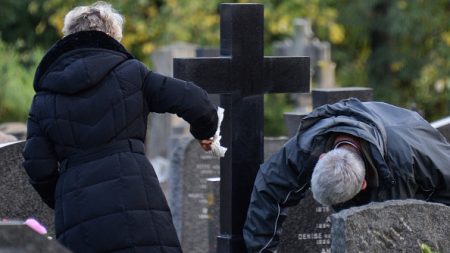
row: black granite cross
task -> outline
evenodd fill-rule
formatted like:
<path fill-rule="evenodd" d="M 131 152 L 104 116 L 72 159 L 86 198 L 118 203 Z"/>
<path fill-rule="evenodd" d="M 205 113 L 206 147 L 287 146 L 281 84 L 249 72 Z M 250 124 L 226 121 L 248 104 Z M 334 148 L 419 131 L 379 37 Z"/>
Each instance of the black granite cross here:
<path fill-rule="evenodd" d="M 242 230 L 255 177 L 260 165 L 263 161 L 264 116 L 263 93 L 271 93 L 308 92 L 310 83 L 309 64 L 309 57 L 264 57 L 264 44 L 263 40 L 264 32 L 264 6 L 260 4 L 220 4 L 220 11 L 221 18 L 220 27 L 221 57 L 174 59 L 174 77 L 191 81 L 211 93 L 221 94 L 221 105 L 225 110 L 225 115 L 221 130 L 222 134 L 222 145 L 228 148 L 225 158 L 221 159 L 220 164 L 221 185 L 220 190 L 220 234 L 218 238 L 218 252 L 246 252 L 242 236 Z"/>

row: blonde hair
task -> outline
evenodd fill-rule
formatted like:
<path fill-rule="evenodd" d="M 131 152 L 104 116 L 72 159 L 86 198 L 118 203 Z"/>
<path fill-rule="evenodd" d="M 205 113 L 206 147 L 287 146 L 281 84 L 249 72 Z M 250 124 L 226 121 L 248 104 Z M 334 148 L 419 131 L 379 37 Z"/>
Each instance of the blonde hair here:
<path fill-rule="evenodd" d="M 112 6 L 112 5 L 102 1 L 100 1 L 88 6 L 80 6 L 76 7 L 67 13 L 64 20 L 64 26 L 62 31 L 65 36 L 82 31 L 99 31 L 104 32 L 118 41 L 122 40 L 122 32 L 124 20 L 123 16 L 116 11 Z"/>

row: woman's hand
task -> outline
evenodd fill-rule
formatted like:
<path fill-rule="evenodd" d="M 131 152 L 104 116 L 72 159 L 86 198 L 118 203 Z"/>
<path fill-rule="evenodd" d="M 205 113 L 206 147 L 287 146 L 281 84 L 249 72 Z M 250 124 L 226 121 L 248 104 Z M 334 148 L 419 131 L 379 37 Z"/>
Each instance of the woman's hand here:
<path fill-rule="evenodd" d="M 211 146 L 213 142 L 213 140 L 211 139 L 206 139 L 204 140 L 199 140 L 199 142 L 202 148 L 206 151 L 210 151 L 212 149 Z"/>

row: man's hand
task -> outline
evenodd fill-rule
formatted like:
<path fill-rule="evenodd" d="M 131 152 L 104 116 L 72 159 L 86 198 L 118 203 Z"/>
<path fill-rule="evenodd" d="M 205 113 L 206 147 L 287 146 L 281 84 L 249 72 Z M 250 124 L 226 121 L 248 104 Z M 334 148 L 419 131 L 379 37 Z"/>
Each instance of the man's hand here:
<path fill-rule="evenodd" d="M 212 149 L 211 146 L 213 142 L 214 141 L 210 139 L 206 139 L 204 140 L 199 140 L 199 142 L 202 148 L 206 151 L 210 151 Z"/>

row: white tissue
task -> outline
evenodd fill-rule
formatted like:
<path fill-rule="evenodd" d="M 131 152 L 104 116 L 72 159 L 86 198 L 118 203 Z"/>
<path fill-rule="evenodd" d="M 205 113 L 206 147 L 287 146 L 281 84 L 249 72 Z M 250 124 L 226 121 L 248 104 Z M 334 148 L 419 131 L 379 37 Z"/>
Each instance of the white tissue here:
<path fill-rule="evenodd" d="M 219 106 L 217 111 L 218 117 L 218 127 L 214 136 L 213 137 L 213 141 L 211 145 L 211 151 L 209 151 L 213 156 L 220 157 L 224 157 L 227 150 L 228 149 L 222 146 L 221 146 L 220 142 L 221 138 L 220 131 L 221 124 L 223 120 L 224 114 L 224 109 L 220 107 Z"/>

